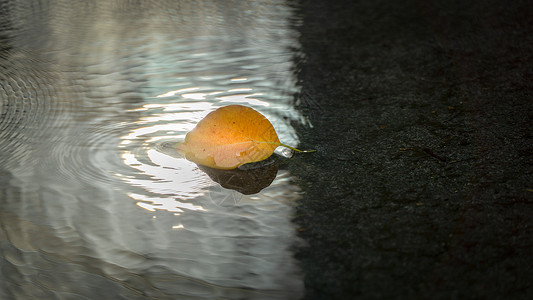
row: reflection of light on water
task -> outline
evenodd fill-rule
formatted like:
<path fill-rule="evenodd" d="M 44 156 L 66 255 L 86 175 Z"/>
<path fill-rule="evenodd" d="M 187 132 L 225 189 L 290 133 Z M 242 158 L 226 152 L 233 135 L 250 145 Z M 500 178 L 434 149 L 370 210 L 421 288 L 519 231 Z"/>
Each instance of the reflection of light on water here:
<path fill-rule="evenodd" d="M 165 97 L 170 97 L 180 93 L 188 92 L 197 90 L 200 88 L 198 87 L 192 87 L 190 88 L 186 88 L 177 90 L 169 91 L 163 94 L 157 95 L 156 98 Z"/>
<path fill-rule="evenodd" d="M 247 78 L 234 78 L 229 81 L 235 82 L 239 82 L 246 81 L 249 79 Z"/>
<path fill-rule="evenodd" d="M 172 97 L 180 94 L 181 99 L 196 100 L 208 100 L 206 99 L 211 96 L 216 98 L 213 99 L 223 102 L 242 103 L 246 103 L 253 106 L 269 106 L 268 102 L 253 98 L 257 96 L 263 96 L 263 93 L 253 92 L 253 88 L 238 88 L 230 89 L 225 92 L 220 91 L 208 92 L 199 92 L 191 93 L 189 92 L 200 90 L 198 86 L 193 88 L 186 88 L 167 92 L 156 96 L 158 98 Z M 238 82 L 247 80 L 247 78 L 238 78 L 230 80 Z M 151 108 L 155 107 L 154 104 L 146 104 L 142 109 Z M 187 105 L 179 103 L 175 105 L 182 108 Z M 252 93 L 242 94 L 235 94 L 238 92 L 250 92 Z M 172 107 L 167 106 L 166 109 L 172 109 Z M 200 102 L 199 103 L 205 104 L 209 102 Z M 226 93 L 229 95 L 219 95 Z"/>
<path fill-rule="evenodd" d="M 235 95 L 218 97 L 217 99 L 219 99 L 223 102 L 247 102 L 251 104 L 251 105 L 262 106 L 270 106 L 267 102 L 259 100 L 254 98 L 250 98 L 250 97 L 263 95 L 262 93 L 254 93 L 252 94 L 239 94 Z"/>
<path fill-rule="evenodd" d="M 167 210 L 168 211 L 178 213 L 183 212 L 182 208 L 183 209 L 194 210 L 204 210 L 204 208 L 200 206 L 194 205 L 190 203 L 182 203 L 178 201 L 171 197 L 148 197 L 145 195 L 133 193 L 127 193 L 130 197 L 137 200 L 143 201 L 145 202 L 137 202 L 137 205 L 143 208 L 153 212 L 157 209 Z"/>
<path fill-rule="evenodd" d="M 187 99 L 200 100 L 205 100 L 205 98 L 207 94 L 203 93 L 186 93 L 188 94 L 183 94 L 182 97 Z"/>
<path fill-rule="evenodd" d="M 174 158 L 159 152 L 154 149 L 147 150 L 147 154 L 148 163 L 142 162 L 136 158 L 134 154 L 129 152 L 122 153 L 124 163 L 138 170 L 143 174 L 150 175 L 150 180 L 139 177 L 130 178 L 125 176 L 123 180 L 135 186 L 140 186 L 144 188 L 148 191 L 160 195 L 175 195 L 178 197 L 133 197 L 133 199 L 153 202 L 153 209 L 165 209 L 170 211 L 167 199 L 175 199 L 171 201 L 176 208 L 180 207 L 190 209 L 190 207 L 186 207 L 178 200 L 188 200 L 203 195 L 206 188 L 213 184 L 206 179 L 202 172 L 191 166 L 191 163 L 183 159 Z M 159 201 L 163 198 L 163 202 Z"/>
<path fill-rule="evenodd" d="M 176 126 L 175 126 L 171 124 L 161 124 L 159 125 L 154 125 L 150 127 L 143 127 L 133 130 L 131 133 L 124 137 L 123 142 L 122 140 L 121 145 L 126 145 L 131 143 L 134 139 L 139 138 L 139 139 L 144 135 L 157 132 L 160 131 L 165 131 L 176 130 Z M 166 120 L 174 120 L 173 116 L 170 114 L 165 117 Z"/>

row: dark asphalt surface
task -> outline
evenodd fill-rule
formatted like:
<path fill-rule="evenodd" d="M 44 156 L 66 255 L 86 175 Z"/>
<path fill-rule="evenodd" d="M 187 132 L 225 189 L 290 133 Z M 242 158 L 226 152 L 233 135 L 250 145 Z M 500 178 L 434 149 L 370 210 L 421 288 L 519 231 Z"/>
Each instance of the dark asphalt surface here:
<path fill-rule="evenodd" d="M 298 249 L 298 257 L 306 274 L 306 299 L 531 299 L 533 295 L 533 181 L 532 177 L 533 55 L 533 2 L 529 1 L 379 1 L 303 1 L 300 10 L 303 22 L 299 28 L 305 58 L 298 61 L 299 78 L 303 91 L 298 97 L 298 106 L 312 122 L 313 128 L 299 130 L 303 148 L 316 148 L 318 153 L 297 156 L 288 166 L 305 192 L 294 220 L 308 246 Z"/>

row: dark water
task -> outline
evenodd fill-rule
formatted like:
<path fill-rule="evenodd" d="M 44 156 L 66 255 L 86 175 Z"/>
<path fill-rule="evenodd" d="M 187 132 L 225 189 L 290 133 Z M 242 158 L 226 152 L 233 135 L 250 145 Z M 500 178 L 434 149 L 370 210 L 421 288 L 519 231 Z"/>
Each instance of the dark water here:
<path fill-rule="evenodd" d="M 300 243 L 292 223 L 293 209 L 300 197 L 300 188 L 292 183 L 290 173 L 281 167 L 271 185 L 256 194 L 246 195 L 222 187 L 194 164 L 174 155 L 172 145 L 179 140 L 207 113 L 223 105 L 240 104 L 254 107 L 270 119 L 284 144 L 298 145 L 297 135 L 291 124 L 310 125 L 292 106 L 293 95 L 299 91 L 295 81 L 293 60 L 299 47 L 294 26 L 298 21 L 291 6 L 281 0 L 238 2 L 202 1 L 156 1 L 152 2 L 108 1 L 91 2 L 51 1 L 43 2 L 3 1 L 0 8 L 0 299 L 175 299 L 297 299 L 303 295 L 303 280 L 291 249 Z"/>

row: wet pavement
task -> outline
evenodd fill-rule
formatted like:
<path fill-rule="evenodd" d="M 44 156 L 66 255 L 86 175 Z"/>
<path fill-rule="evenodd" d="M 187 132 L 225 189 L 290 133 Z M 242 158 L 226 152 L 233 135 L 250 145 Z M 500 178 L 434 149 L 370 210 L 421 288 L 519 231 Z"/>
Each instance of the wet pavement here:
<path fill-rule="evenodd" d="M 299 131 L 302 144 L 315 146 L 319 151 L 313 155 L 296 157 L 288 168 L 306 193 L 299 203 L 294 221 L 308 246 L 298 250 L 297 258 L 301 261 L 305 275 L 306 299 L 530 299 L 533 295 L 533 214 L 532 141 L 531 130 L 533 111 L 533 4 L 529 1 L 384 1 L 304 1 L 300 10 L 303 20 L 300 39 L 306 59 L 299 62 L 299 82 L 302 86 L 298 107 L 311 121 L 313 128 Z"/>

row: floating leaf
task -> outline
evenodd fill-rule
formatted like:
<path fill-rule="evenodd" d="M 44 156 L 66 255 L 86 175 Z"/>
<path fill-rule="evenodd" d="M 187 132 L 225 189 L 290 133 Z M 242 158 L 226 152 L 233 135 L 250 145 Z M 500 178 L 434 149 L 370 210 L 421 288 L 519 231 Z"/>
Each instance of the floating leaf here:
<path fill-rule="evenodd" d="M 238 105 L 230 105 L 218 109 L 210 113 L 198 123 L 196 127 L 186 135 L 185 141 L 177 146 L 178 152 L 189 160 L 198 164 L 218 169 L 233 169 L 243 164 L 260 161 L 270 157 L 275 149 L 279 146 L 284 146 L 297 151 L 302 151 L 280 143 L 274 128 L 267 118 L 250 107 Z"/>

